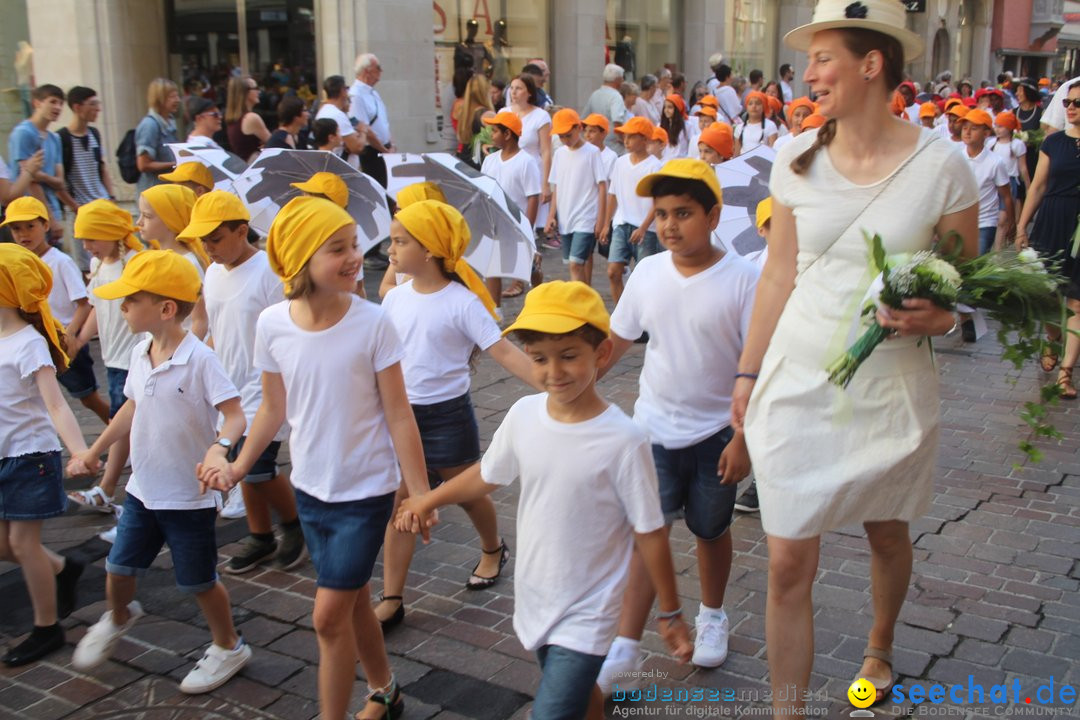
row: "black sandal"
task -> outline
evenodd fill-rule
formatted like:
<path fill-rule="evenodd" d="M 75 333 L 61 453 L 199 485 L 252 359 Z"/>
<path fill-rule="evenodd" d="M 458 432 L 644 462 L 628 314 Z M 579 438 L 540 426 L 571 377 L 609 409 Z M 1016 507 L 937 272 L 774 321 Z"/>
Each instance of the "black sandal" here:
<path fill-rule="evenodd" d="M 480 565 L 479 561 L 474 568 L 473 573 L 465 585 L 466 590 L 484 590 L 490 588 L 499 580 L 502 571 L 509 559 L 510 555 L 507 547 L 505 541 L 501 540 L 499 547 L 494 550 L 482 550 L 483 554 L 493 555 L 499 552 L 500 556 L 498 570 L 494 577 L 483 577 L 475 574 Z"/>
<path fill-rule="evenodd" d="M 400 624 L 403 620 L 405 613 L 402 595 L 392 595 L 390 596 L 380 595 L 378 601 L 380 603 L 386 601 L 398 601 L 398 607 L 392 615 L 379 621 L 382 629 L 384 633 L 388 630 Z"/>
<path fill-rule="evenodd" d="M 401 696 L 400 688 L 397 683 L 393 677 L 387 689 L 380 691 L 370 690 L 366 701 L 380 704 L 384 709 L 383 714 L 379 720 L 396 720 L 404 713 L 404 702 Z M 362 710 L 354 715 L 354 720 L 368 720 Z"/>

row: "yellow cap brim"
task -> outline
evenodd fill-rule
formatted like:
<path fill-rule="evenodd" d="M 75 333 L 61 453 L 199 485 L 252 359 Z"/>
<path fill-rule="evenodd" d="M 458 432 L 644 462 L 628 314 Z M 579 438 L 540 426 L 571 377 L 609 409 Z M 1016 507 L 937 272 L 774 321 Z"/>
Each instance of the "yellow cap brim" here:
<path fill-rule="evenodd" d="M 106 300 L 112 300 L 123 299 L 140 291 L 141 289 L 122 279 L 119 279 L 94 289 L 94 294 L 100 298 Z"/>
<path fill-rule="evenodd" d="M 689 180 L 695 180 L 703 183 L 710 188 L 719 203 L 723 202 L 722 188 L 720 188 L 718 180 L 715 180 L 715 185 L 700 177 L 694 176 L 684 173 L 663 170 L 646 176 L 640 180 L 635 190 L 636 194 L 641 197 L 650 197 L 655 184 L 665 178 L 675 178 Z"/>
<path fill-rule="evenodd" d="M 200 221 L 192 222 L 179 233 L 177 235 L 178 238 L 186 238 L 201 239 L 209 235 L 221 225 L 225 221 L 219 220 L 206 220 Z"/>
<path fill-rule="evenodd" d="M 27 222 L 36 219 L 41 219 L 47 223 L 49 222 L 48 217 L 35 213 L 15 213 L 13 214 L 9 212 L 2 223 L 0 223 L 0 227 L 6 226 L 15 222 Z"/>
<path fill-rule="evenodd" d="M 521 315 L 509 326 L 502 333 L 503 337 L 516 330 L 525 330 L 553 334 L 563 334 L 568 333 L 581 327 L 588 322 L 579 317 L 555 313 L 533 313 L 528 315 Z"/>
<path fill-rule="evenodd" d="M 309 182 L 304 182 L 290 183 L 290 186 L 304 192 L 324 194 L 324 190 L 319 184 L 308 181 Z"/>

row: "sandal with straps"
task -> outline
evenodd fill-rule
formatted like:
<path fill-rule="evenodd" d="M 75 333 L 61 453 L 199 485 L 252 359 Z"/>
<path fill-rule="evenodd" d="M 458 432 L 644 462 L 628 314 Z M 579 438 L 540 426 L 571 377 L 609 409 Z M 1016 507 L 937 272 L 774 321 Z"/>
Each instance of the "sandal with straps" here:
<path fill-rule="evenodd" d="M 377 691 L 369 687 L 369 693 L 367 697 L 367 703 L 376 703 L 383 711 L 381 715 L 374 717 L 365 714 L 367 708 L 358 712 L 354 716 L 354 720 L 397 720 L 404 713 L 404 701 L 401 696 L 400 688 L 393 675 L 390 684 L 385 688 Z"/>
<path fill-rule="evenodd" d="M 403 599 L 402 595 L 379 595 L 378 603 L 387 602 L 397 602 L 398 606 L 392 615 L 384 619 L 379 620 L 382 629 L 384 633 L 388 630 L 400 624 L 403 620 L 405 613 Z"/>
<path fill-rule="evenodd" d="M 869 707 L 879 704 L 887 698 L 889 689 L 894 685 L 895 681 L 893 670 L 893 659 L 891 651 L 867 646 L 864 650 L 862 659 L 873 658 L 882 661 L 889 666 L 889 677 L 878 677 L 862 675 L 857 675 L 853 682 L 864 679 L 872 685 L 877 693 L 874 702 Z"/>
<path fill-rule="evenodd" d="M 1046 342 L 1043 346 L 1039 361 L 1041 369 L 1045 372 L 1051 372 L 1057 367 L 1059 360 L 1059 356 L 1055 351 L 1051 343 Z"/>
<path fill-rule="evenodd" d="M 476 565 L 471 576 L 464 586 L 468 590 L 482 590 L 490 588 L 499 580 L 502 570 L 508 561 L 510 556 L 509 551 L 504 540 L 500 540 L 500 546 L 493 550 L 482 550 L 483 554 L 492 555 L 497 553 L 500 555 L 498 569 L 495 575 L 491 577 L 484 577 L 475 574 L 480 565 L 479 561 Z"/>
<path fill-rule="evenodd" d="M 115 505 L 113 499 L 104 492 L 100 486 L 96 485 L 87 490 L 71 491 L 67 496 L 69 500 L 77 504 L 104 514 L 113 514 L 115 510 Z"/>
<path fill-rule="evenodd" d="M 1062 366 L 1059 370 L 1059 374 L 1056 385 L 1060 387 L 1060 398 L 1068 400 L 1077 399 L 1078 395 L 1077 390 L 1072 381 L 1073 368 Z"/>

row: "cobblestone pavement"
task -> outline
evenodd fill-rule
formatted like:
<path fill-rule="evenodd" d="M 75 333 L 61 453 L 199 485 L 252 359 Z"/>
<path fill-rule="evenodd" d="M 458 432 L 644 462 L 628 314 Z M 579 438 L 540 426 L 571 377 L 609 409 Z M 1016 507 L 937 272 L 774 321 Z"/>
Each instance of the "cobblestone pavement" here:
<path fill-rule="evenodd" d="M 916 570 L 895 638 L 895 665 L 903 683 L 962 684 L 963 692 L 939 705 L 887 705 L 876 714 L 950 717 L 1077 715 L 1076 695 L 1061 697 L 1062 685 L 1080 686 L 1080 453 L 1080 412 L 1074 404 L 1052 412 L 1065 438 L 1047 449 L 1045 462 L 1035 468 L 1016 467 L 1021 429 L 1016 407 L 1034 396 L 1037 371 L 1027 369 L 1015 384 L 995 355 L 992 337 L 970 347 L 945 339 L 940 345 L 943 427 L 935 498 L 927 517 L 912 525 Z M 138 594 L 148 614 L 121 643 L 114 659 L 98 670 L 83 674 L 71 668 L 72 645 L 33 666 L 0 670 L 0 718 L 264 719 L 301 720 L 315 716 L 317 646 L 311 624 L 314 575 L 309 563 L 288 574 L 269 569 L 222 579 L 230 592 L 237 624 L 255 650 L 253 662 L 236 678 L 210 695 L 186 697 L 176 687 L 210 638 L 194 602 L 175 591 L 167 550 L 141 584 Z M 431 544 L 418 549 L 408 580 L 406 621 L 386 637 L 393 666 L 407 697 L 407 720 L 470 718 L 524 718 L 539 675 L 534 659 L 518 644 L 511 626 L 513 591 L 509 577 L 487 592 L 466 592 L 462 586 L 479 556 L 478 540 L 462 511 L 446 510 Z M 767 666 L 764 645 L 766 546 L 757 517 L 740 515 L 733 527 L 736 556 L 725 605 L 731 621 L 731 654 L 720 670 L 679 666 L 664 656 L 658 635 L 648 632 L 643 643 L 658 686 L 705 699 L 663 702 L 632 698 L 607 704 L 607 716 L 745 717 L 766 715 Z M 815 659 L 811 710 L 816 716 L 849 717 L 845 691 L 859 665 L 871 617 L 867 545 L 860 528 L 825 535 L 815 590 Z M 104 559 L 109 546 L 95 537 L 112 519 L 93 512 L 70 512 L 45 524 L 44 539 L 51 548 L 90 563 L 80 590 L 80 608 L 64 623 L 72 644 L 104 611 Z M 485 443 L 507 410 L 527 390 L 484 357 L 473 380 L 473 397 Z M 15 643 L 31 624 L 29 604 L 17 567 L 0 564 L 0 626 L 5 644 Z M 699 593 L 694 547 L 684 527 L 675 528 L 671 541 L 684 607 L 696 609 Z M 644 347 L 637 345 L 601 384 L 603 394 L 630 412 Z M 495 493 L 502 533 L 513 551 L 517 487 Z M 995 684 L 1007 684 L 1009 705 L 967 706 L 969 685 L 982 685 L 988 702 Z M 247 531 L 243 520 L 219 522 L 218 539 L 223 560 Z M 544 251 L 548 278 L 567 276 L 555 253 Z M 76 411 L 87 434 L 96 436 L 102 426 L 79 406 Z M 366 684 L 357 676 L 354 707 L 360 707 Z M 505 303 L 508 318 L 520 309 L 521 298 Z M 597 283 L 606 288 L 603 261 L 597 261 Z M 1052 708 L 1041 705 L 1051 691 L 1058 702 Z M 368 278 L 372 297 L 379 278 Z"/>

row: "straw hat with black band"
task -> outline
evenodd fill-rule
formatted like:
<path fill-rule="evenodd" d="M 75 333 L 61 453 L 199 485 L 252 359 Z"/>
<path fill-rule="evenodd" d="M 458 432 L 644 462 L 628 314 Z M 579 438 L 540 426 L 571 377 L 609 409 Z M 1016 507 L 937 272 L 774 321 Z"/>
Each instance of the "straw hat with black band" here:
<path fill-rule="evenodd" d="M 793 49 L 807 51 L 815 33 L 832 29 L 863 29 L 875 31 L 894 38 L 899 41 L 903 49 L 905 62 L 910 62 L 924 53 L 924 42 L 919 36 L 906 28 L 906 8 L 900 0 L 864 0 L 857 2 L 846 0 L 818 0 L 810 23 L 794 29 L 785 36 L 785 43 Z"/>

